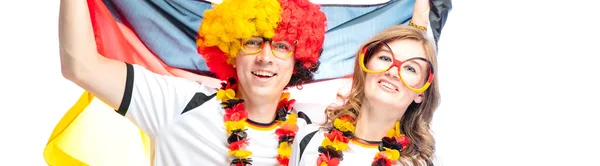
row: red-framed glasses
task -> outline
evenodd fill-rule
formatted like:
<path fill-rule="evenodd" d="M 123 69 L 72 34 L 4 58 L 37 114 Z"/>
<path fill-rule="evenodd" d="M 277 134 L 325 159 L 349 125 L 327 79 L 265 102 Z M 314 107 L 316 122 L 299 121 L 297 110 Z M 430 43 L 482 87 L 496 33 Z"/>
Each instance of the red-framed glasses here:
<path fill-rule="evenodd" d="M 417 93 L 423 92 L 429 88 L 434 76 L 434 70 L 430 61 L 422 57 L 416 57 L 404 60 L 404 61 L 397 60 L 397 58 L 392 51 L 388 44 L 383 41 L 375 41 L 368 44 L 363 48 L 359 57 L 360 68 L 367 73 L 372 74 L 377 74 L 385 72 L 389 70 L 393 67 L 397 68 L 399 77 L 402 83 L 409 89 Z"/>

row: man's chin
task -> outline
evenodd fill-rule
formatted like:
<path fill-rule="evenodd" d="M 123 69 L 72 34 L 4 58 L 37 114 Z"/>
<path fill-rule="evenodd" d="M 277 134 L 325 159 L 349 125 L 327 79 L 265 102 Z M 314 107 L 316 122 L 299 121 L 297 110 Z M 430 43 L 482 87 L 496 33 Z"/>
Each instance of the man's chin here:
<path fill-rule="evenodd" d="M 255 97 L 262 98 L 268 98 L 276 96 L 279 96 L 282 92 L 282 87 L 281 90 L 275 90 L 280 88 L 272 87 L 251 87 L 251 89 L 250 93 L 248 97 L 252 97 L 257 98 Z"/>

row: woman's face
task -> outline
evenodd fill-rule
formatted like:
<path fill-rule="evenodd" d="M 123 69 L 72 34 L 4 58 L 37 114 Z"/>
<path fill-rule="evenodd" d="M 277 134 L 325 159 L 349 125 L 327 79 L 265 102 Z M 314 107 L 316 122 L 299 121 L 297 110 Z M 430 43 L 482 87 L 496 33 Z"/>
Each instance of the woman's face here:
<path fill-rule="evenodd" d="M 367 73 L 365 79 L 365 89 L 364 87 L 366 101 L 377 107 L 383 106 L 388 110 L 405 110 L 412 102 L 421 103 L 423 99 L 422 93 L 415 92 L 407 87 L 417 88 L 422 87 L 426 82 L 429 71 L 429 63 L 424 60 L 418 60 L 419 58 L 426 58 L 423 46 L 420 42 L 412 40 L 393 40 L 395 41 L 386 42 L 388 47 L 383 44 L 379 44 L 379 48 L 366 58 L 368 61 L 365 65 L 366 68 L 373 71 L 377 70 L 382 71 L 388 68 L 390 69 L 378 74 L 371 74 Z M 400 65 L 391 66 L 395 63 Z"/>

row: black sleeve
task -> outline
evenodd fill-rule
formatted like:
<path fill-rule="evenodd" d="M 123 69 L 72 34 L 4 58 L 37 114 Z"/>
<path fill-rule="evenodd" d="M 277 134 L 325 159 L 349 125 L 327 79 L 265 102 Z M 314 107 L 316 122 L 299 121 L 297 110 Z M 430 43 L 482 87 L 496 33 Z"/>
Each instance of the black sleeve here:
<path fill-rule="evenodd" d="M 127 112 L 128 109 L 131 102 L 133 85 L 134 77 L 134 73 L 132 64 L 126 63 L 127 72 L 126 77 L 125 88 L 122 100 L 120 105 L 117 111 L 120 114 L 124 116 Z"/>
<path fill-rule="evenodd" d="M 430 11 L 429 18 L 435 42 L 437 43 L 438 42 L 443 28 L 448 18 L 448 14 L 451 10 L 452 9 L 452 5 L 451 0 L 431 0 L 430 3 Z"/>

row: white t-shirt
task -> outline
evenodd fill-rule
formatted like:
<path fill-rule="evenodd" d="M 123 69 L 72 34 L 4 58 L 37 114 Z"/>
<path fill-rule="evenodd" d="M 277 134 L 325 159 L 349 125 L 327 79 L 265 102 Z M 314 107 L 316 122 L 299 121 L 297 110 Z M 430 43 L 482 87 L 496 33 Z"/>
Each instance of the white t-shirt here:
<path fill-rule="evenodd" d="M 122 103 L 118 112 L 128 118 L 149 135 L 153 143 L 154 165 L 179 166 L 196 165 L 229 165 L 232 159 L 228 154 L 227 135 L 224 124 L 224 110 L 215 96 L 217 89 L 213 89 L 196 82 L 181 78 L 159 75 L 151 72 L 140 66 L 127 64 L 127 75 L 126 88 Z M 278 165 L 277 157 L 278 141 L 275 131 L 278 127 L 274 120 L 271 124 L 264 124 L 248 121 L 248 128 L 247 132 L 249 141 L 247 149 L 252 152 L 251 158 L 253 165 L 262 166 L 273 166 Z M 298 117 L 298 124 L 299 128 L 306 125 L 306 121 Z"/>
<path fill-rule="evenodd" d="M 311 124 L 306 126 L 298 131 L 297 136 L 293 144 L 293 148 L 292 153 L 290 157 L 290 166 L 317 166 L 317 160 L 320 154 L 318 151 L 318 147 L 321 146 L 322 142 L 325 138 L 326 131 L 322 129 L 320 125 L 316 124 Z M 354 140 L 350 140 L 348 144 L 348 149 L 343 152 L 343 160 L 338 164 L 341 166 L 360 166 L 371 165 L 377 153 L 379 152 L 378 147 L 379 142 L 362 143 Z M 304 137 L 311 133 L 315 132 L 316 131 L 306 146 L 300 158 L 300 143 Z M 441 165 L 434 158 L 433 165 L 437 166 Z M 400 162 L 397 162 L 396 165 L 401 166 Z M 424 162 L 422 165 L 426 165 Z"/>

